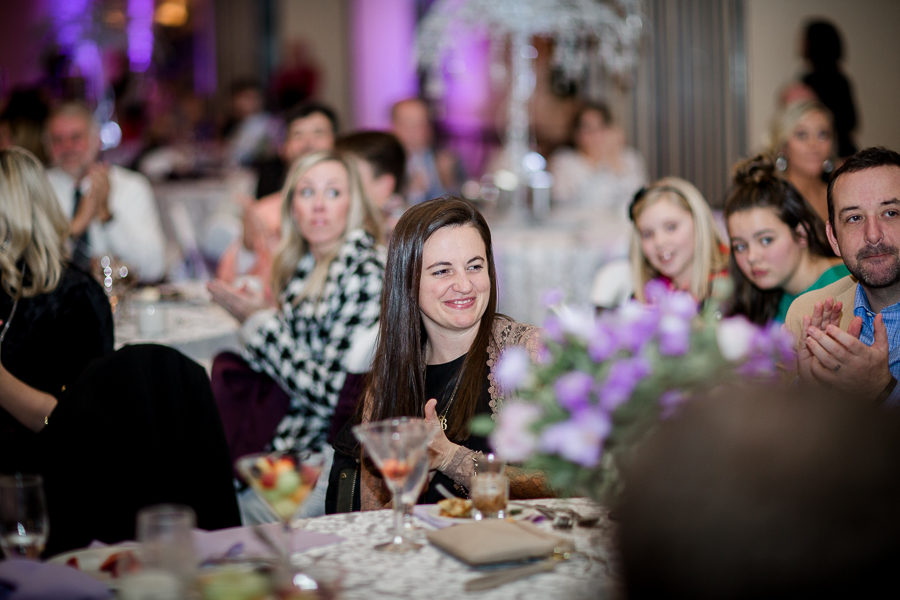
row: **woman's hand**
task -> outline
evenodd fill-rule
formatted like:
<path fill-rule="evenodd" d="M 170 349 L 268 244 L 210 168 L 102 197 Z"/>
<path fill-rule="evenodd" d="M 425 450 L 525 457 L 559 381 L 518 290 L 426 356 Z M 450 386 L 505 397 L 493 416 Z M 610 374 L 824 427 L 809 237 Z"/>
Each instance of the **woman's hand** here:
<path fill-rule="evenodd" d="M 432 398 L 425 404 L 425 420 L 432 426 L 437 428 L 437 433 L 430 443 L 428 449 L 429 453 L 430 469 L 441 471 L 445 469 L 450 463 L 455 452 L 460 446 L 450 441 L 447 437 L 440 423 L 436 410 L 437 399 Z"/>
<path fill-rule="evenodd" d="M 246 285 L 241 288 L 237 288 L 221 280 L 217 279 L 207 283 L 207 288 L 215 302 L 224 308 L 242 324 L 253 314 L 272 305 L 266 301 L 263 290 L 255 290 Z"/>

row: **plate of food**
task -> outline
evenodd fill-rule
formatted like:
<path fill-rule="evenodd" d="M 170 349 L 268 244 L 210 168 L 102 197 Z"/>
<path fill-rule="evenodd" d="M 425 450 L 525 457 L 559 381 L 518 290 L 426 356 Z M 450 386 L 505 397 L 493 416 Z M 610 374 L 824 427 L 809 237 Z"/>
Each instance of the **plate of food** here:
<path fill-rule="evenodd" d="M 428 515 L 437 519 L 455 522 L 463 522 L 473 520 L 472 513 L 472 504 L 471 500 L 460 498 L 451 498 L 441 500 L 436 504 L 428 508 Z"/>
<path fill-rule="evenodd" d="M 109 546 L 96 548 L 88 548 L 62 553 L 50 558 L 48 562 L 71 567 L 106 583 L 113 588 L 118 587 L 118 580 L 124 572 L 140 565 L 136 556 L 136 547 Z"/>

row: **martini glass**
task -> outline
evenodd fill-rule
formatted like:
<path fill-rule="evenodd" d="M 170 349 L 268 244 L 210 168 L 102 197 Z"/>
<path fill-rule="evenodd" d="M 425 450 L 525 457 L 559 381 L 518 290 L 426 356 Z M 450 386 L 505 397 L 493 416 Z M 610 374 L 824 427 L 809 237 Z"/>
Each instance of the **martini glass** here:
<path fill-rule="evenodd" d="M 323 468 L 324 458 L 321 454 L 286 452 L 247 454 L 236 461 L 236 468 L 243 478 L 270 509 L 281 523 L 284 535 L 284 559 L 290 565 L 292 550 L 291 521 L 305 500 L 314 488 Z"/>
<path fill-rule="evenodd" d="M 420 549 L 422 545 L 404 539 L 404 503 L 415 503 L 419 495 L 428 471 L 428 445 L 438 431 L 423 419 L 403 417 L 355 426 L 353 432 L 381 472 L 388 487 L 393 495 L 394 527 L 393 539 L 389 542 L 375 546 L 378 551 L 401 553 Z"/>

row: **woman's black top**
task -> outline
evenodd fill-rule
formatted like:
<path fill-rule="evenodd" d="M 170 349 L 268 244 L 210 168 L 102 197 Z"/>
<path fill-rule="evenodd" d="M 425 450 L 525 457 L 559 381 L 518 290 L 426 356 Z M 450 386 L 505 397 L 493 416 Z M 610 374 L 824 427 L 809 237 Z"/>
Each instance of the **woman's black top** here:
<path fill-rule="evenodd" d="M 58 286 L 51 292 L 31 298 L 21 298 L 0 349 L 0 361 L 11 374 L 34 388 L 58 397 L 63 387 L 73 381 L 91 361 L 112 352 L 114 344 L 114 325 L 109 301 L 102 287 L 88 274 L 74 267 L 66 267 Z M 33 472 L 37 470 L 34 451 L 37 435 L 23 426 L 6 411 L 0 408 L 0 473 Z M 13 304 L 13 298 L 0 290 L 0 320 L 8 321 Z"/>
<path fill-rule="evenodd" d="M 456 385 L 457 377 L 465 359 L 465 354 L 451 362 L 437 365 L 427 365 L 425 381 L 426 400 L 434 397 L 438 400 L 436 410 L 438 415 L 442 415 L 447 406 Z M 418 501 L 429 505 L 444 498 L 436 489 L 436 484 L 441 483 L 450 492 L 463 497 L 467 495 L 460 489 L 456 488 L 453 480 L 438 470 Z M 472 450 L 486 453 L 490 451 L 488 441 L 485 437 L 471 436 L 465 440 L 450 440 Z M 488 376 L 485 376 L 480 396 L 476 408 L 476 415 L 491 414 Z M 455 398 L 447 415 L 448 421 L 452 422 L 454 418 L 454 409 L 458 409 L 459 398 Z"/>

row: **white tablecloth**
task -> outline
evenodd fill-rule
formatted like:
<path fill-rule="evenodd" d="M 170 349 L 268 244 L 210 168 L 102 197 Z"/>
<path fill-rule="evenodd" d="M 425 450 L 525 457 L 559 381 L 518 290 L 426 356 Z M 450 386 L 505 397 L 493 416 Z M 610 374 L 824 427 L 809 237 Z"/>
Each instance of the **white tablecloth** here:
<path fill-rule="evenodd" d="M 347 539 L 341 543 L 309 550 L 301 555 L 301 564 L 340 564 L 344 573 L 343 599 L 398 599 L 458 600 L 462 597 L 475 597 L 486 600 L 563 598 L 570 600 L 603 598 L 609 596 L 607 589 L 610 579 L 608 550 L 611 536 L 611 525 L 605 513 L 597 527 L 577 528 L 553 533 L 574 539 L 577 551 L 570 560 L 560 562 L 553 572 L 539 574 L 484 592 L 468 593 L 463 590 L 466 581 L 487 574 L 490 570 L 472 568 L 432 546 L 425 539 L 424 530 L 431 527 L 416 520 L 421 529 L 413 533 L 412 539 L 426 545 L 419 552 L 396 555 L 373 551 L 373 545 L 390 540 L 393 524 L 392 512 L 381 511 L 332 515 L 306 521 L 304 527 L 310 531 L 339 535 Z M 545 505 L 566 504 L 576 509 L 587 506 L 589 501 L 582 499 L 565 500 L 540 500 Z M 545 522 L 542 527 L 551 529 Z"/>
<path fill-rule="evenodd" d="M 226 350 L 239 351 L 240 347 L 238 336 L 239 324 L 236 319 L 208 299 L 203 282 L 189 282 L 181 285 L 187 299 L 173 302 L 160 302 L 154 306 L 163 311 L 165 327 L 161 333 L 149 335 L 140 331 L 138 315 L 139 305 L 133 298 L 128 301 L 122 315 L 116 319 L 115 328 L 116 348 L 133 343 L 158 343 L 176 348 L 208 369 L 215 355 Z"/>
<path fill-rule="evenodd" d="M 541 326 L 545 316 L 545 309 L 541 301 L 543 292 L 553 289 L 562 290 L 567 302 L 574 305 L 588 304 L 593 278 L 602 266 L 611 260 L 627 256 L 631 228 L 618 223 L 608 223 L 587 218 L 581 220 L 576 213 L 563 215 L 542 225 L 520 225 L 500 222 L 492 225 L 492 235 L 499 287 L 499 310 L 519 321 Z"/>

